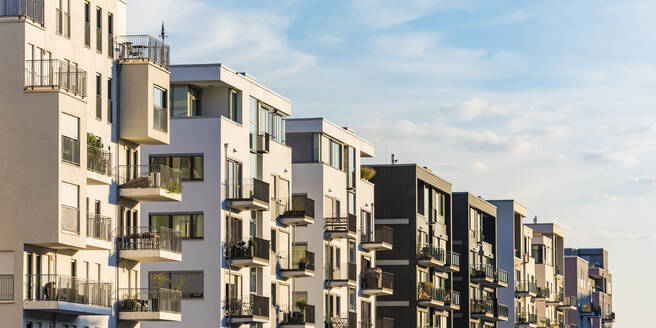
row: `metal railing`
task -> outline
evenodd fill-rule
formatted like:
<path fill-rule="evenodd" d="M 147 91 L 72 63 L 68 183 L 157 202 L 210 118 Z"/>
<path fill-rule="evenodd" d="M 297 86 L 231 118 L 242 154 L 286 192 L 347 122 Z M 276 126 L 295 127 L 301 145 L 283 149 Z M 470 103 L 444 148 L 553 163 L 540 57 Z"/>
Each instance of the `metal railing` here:
<path fill-rule="evenodd" d="M 451 251 L 448 251 L 447 254 L 447 265 L 459 267 L 460 266 L 459 261 L 459 253 Z"/>
<path fill-rule="evenodd" d="M 495 269 L 495 279 L 498 283 L 499 282 L 507 284 L 508 282 L 508 272 L 502 269 L 497 269 L 499 268 Z"/>
<path fill-rule="evenodd" d="M 537 286 L 535 282 L 531 281 L 517 281 L 515 284 L 515 292 L 524 293 L 533 293 L 533 294 L 537 293 Z"/>
<path fill-rule="evenodd" d="M 392 318 L 382 317 L 384 318 L 377 318 L 376 321 L 375 327 L 378 328 L 394 328 L 394 319 Z"/>
<path fill-rule="evenodd" d="M 43 26 L 44 24 L 44 0 L 0 0 L 0 16 L 7 16 L 28 17 Z"/>
<path fill-rule="evenodd" d="M 119 49 L 119 60 L 131 60 L 135 59 L 140 60 L 147 60 L 168 68 L 169 64 L 169 59 L 170 47 L 161 41 L 149 35 L 128 35 L 124 36 L 118 36 L 116 41 Z"/>
<path fill-rule="evenodd" d="M 537 322 L 537 314 L 533 313 L 517 313 L 515 320 L 517 324 L 536 324 Z"/>
<path fill-rule="evenodd" d="M 335 267 L 331 265 L 325 265 L 325 279 L 329 281 L 334 281 L 347 280 L 354 281 L 357 279 L 356 264 L 354 263 L 348 263 L 344 266 Z"/>
<path fill-rule="evenodd" d="M 430 301 L 434 300 L 438 301 L 445 302 L 451 297 L 451 293 L 445 289 L 439 288 L 434 288 L 432 284 L 427 282 L 419 282 L 417 286 L 417 301 Z"/>
<path fill-rule="evenodd" d="M 108 307 L 112 305 L 111 299 L 112 283 L 102 283 L 75 277 L 66 276 L 54 274 L 28 274 L 25 278 L 25 300 L 32 301 L 55 301 L 97 306 Z"/>
<path fill-rule="evenodd" d="M 509 309 L 508 305 L 497 303 L 495 309 L 496 310 L 495 315 L 498 317 L 503 317 L 507 318 L 509 314 Z"/>
<path fill-rule="evenodd" d="M 576 307 L 578 302 L 577 303 L 577 298 L 574 296 L 564 296 L 561 301 L 562 306 L 568 306 L 566 307 L 572 306 Z"/>
<path fill-rule="evenodd" d="M 471 268 L 471 276 L 472 278 L 481 279 L 490 278 L 494 279 L 495 277 L 495 270 L 493 266 L 489 265 L 478 265 Z"/>
<path fill-rule="evenodd" d="M 286 270 L 298 270 L 302 271 L 304 270 L 315 271 L 315 258 L 314 253 L 309 251 L 303 250 L 293 250 L 292 253 L 291 262 L 287 261 L 286 256 L 282 256 L 285 260 L 281 262 L 281 269 Z"/>
<path fill-rule="evenodd" d="M 92 213 L 88 213 L 87 218 L 87 236 L 95 239 L 107 241 L 112 241 L 111 218 L 98 214 Z"/>
<path fill-rule="evenodd" d="M 0 274 L 0 301 L 10 301 L 14 300 L 14 274 Z"/>
<path fill-rule="evenodd" d="M 417 252 L 417 260 L 436 260 L 442 262 L 446 261 L 445 260 L 446 249 L 434 247 L 432 245 L 424 245 L 418 247 Z"/>
<path fill-rule="evenodd" d="M 324 227 L 325 232 L 356 232 L 357 228 L 357 219 L 355 215 L 348 214 L 346 217 L 328 217 L 324 219 L 325 222 Z"/>
<path fill-rule="evenodd" d="M 177 290 L 173 290 L 161 288 L 122 288 L 118 290 L 119 299 L 118 302 L 118 312 L 158 312 L 181 313 L 181 306 L 182 292 Z"/>
<path fill-rule="evenodd" d="M 255 295 L 250 295 L 250 302 L 245 302 L 238 298 L 233 298 L 229 299 L 226 303 L 226 311 L 225 315 L 231 317 L 241 317 L 254 316 L 269 317 L 269 310 L 270 306 L 268 297 L 259 296 Z"/>
<path fill-rule="evenodd" d="M 283 216 L 288 216 L 292 217 L 297 216 L 305 216 L 309 217 L 314 218 L 315 213 L 314 212 L 314 200 L 309 198 L 304 195 L 292 195 L 292 208 L 284 212 Z"/>
<path fill-rule="evenodd" d="M 62 161 L 76 165 L 80 165 L 80 146 L 79 141 L 69 137 L 61 135 L 61 151 Z"/>
<path fill-rule="evenodd" d="M 550 295 L 550 291 L 548 288 L 544 287 L 537 287 L 536 298 L 548 298 Z"/>
<path fill-rule="evenodd" d="M 103 150 L 99 148 L 92 146 L 87 146 L 87 169 L 104 175 L 110 176 L 112 160 L 111 152 Z"/>
<path fill-rule="evenodd" d="M 303 310 L 296 308 L 292 311 L 288 311 L 284 313 L 283 317 L 282 324 L 291 325 L 303 325 L 307 323 L 315 324 L 315 306 L 307 304 Z"/>
<path fill-rule="evenodd" d="M 141 227 L 128 227 L 118 228 L 118 246 L 120 250 L 147 250 L 151 249 L 160 250 L 166 250 L 179 253 L 181 252 L 181 232 L 164 227 L 151 227 L 143 226 Z"/>
<path fill-rule="evenodd" d="M 609 312 L 602 315 L 602 321 L 610 322 L 611 321 L 615 321 L 615 312 Z"/>
<path fill-rule="evenodd" d="M 493 300 L 488 300 L 472 299 L 471 302 L 471 313 L 480 314 L 491 314 L 491 315 L 495 314 L 495 304 Z"/>
<path fill-rule="evenodd" d="M 74 233 L 79 233 L 79 208 L 76 208 L 64 205 L 61 205 L 61 230 Z"/>
<path fill-rule="evenodd" d="M 231 200 L 254 199 L 269 203 L 269 184 L 256 178 L 252 178 L 250 179 L 235 180 L 233 179 L 228 180 L 226 184 L 226 198 Z"/>
<path fill-rule="evenodd" d="M 121 165 L 115 169 L 115 179 L 121 188 L 161 188 L 173 193 L 180 193 L 182 184 L 181 175 L 181 171 L 173 169 L 169 167 L 161 165 L 154 166 L 144 165 Z"/>
<path fill-rule="evenodd" d="M 227 249 L 226 256 L 233 259 L 256 258 L 262 259 L 268 261 L 270 252 L 270 241 L 256 237 L 253 237 L 247 241 L 241 241 L 233 242 L 229 243 Z"/>
<path fill-rule="evenodd" d="M 382 226 L 378 225 L 374 229 L 373 231 L 366 232 L 361 235 L 361 242 L 368 243 L 384 243 L 393 244 L 393 235 L 394 233 L 392 228 L 386 226 Z"/>
<path fill-rule="evenodd" d="M 166 108 L 162 108 L 157 106 L 153 106 L 153 128 L 164 132 L 168 132 L 168 111 Z"/>
<path fill-rule="evenodd" d="M 324 320 L 325 324 L 324 325 L 325 328 L 346 328 L 355 327 L 355 322 L 351 325 L 348 317 L 338 317 L 334 316 L 336 317 L 326 317 Z"/>
<path fill-rule="evenodd" d="M 79 96 L 86 97 L 86 90 L 87 72 L 78 68 L 69 62 L 57 59 L 47 59 L 45 60 L 26 60 L 25 71 L 25 89 L 31 89 L 43 87 L 54 89 L 62 89 Z"/>
<path fill-rule="evenodd" d="M 394 275 L 393 273 L 385 272 L 378 268 L 368 268 L 363 272 L 362 279 L 362 289 L 393 289 Z"/>
<path fill-rule="evenodd" d="M 457 291 L 451 291 L 450 294 L 450 301 L 449 299 L 450 304 L 458 306 L 460 305 L 460 293 Z"/>

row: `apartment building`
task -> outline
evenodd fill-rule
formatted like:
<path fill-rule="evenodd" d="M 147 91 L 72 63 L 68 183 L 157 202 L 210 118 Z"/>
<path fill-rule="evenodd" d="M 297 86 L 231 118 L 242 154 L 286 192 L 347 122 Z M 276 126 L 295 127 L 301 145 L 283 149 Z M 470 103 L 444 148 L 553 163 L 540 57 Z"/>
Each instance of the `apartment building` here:
<path fill-rule="evenodd" d="M 376 316 L 376 297 L 394 292 L 393 274 L 382 272 L 376 263 L 376 252 L 392 247 L 390 240 L 374 227 L 374 185 L 361 177 L 361 158 L 372 157 L 374 153 L 374 146 L 347 128 L 340 127 L 322 118 L 287 119 L 287 142 L 292 147 L 293 195 L 300 204 L 314 205 L 315 224 L 297 228 L 293 246 L 305 248 L 314 254 L 316 263 L 322 264 L 324 269 L 316 271 L 313 277 L 297 280 L 294 299 L 305 298 L 316 310 L 317 325 L 328 327 L 372 327 Z"/>
<path fill-rule="evenodd" d="M 612 327 L 615 320 L 615 314 L 612 307 L 612 276 L 609 271 L 608 252 L 602 248 L 565 248 L 566 292 L 567 297 L 578 299 L 578 309 L 569 309 L 567 321 L 569 325 L 581 328 L 607 328 Z"/>
<path fill-rule="evenodd" d="M 434 174 L 430 169 L 413 164 L 372 165 L 374 177 L 370 179 L 375 185 L 375 222 L 377 231 L 386 231 L 391 228 L 395 249 L 377 254 L 377 264 L 385 272 L 394 273 L 394 295 L 380 296 L 377 303 L 378 319 L 383 320 L 389 318 L 393 319 L 397 327 L 454 327 L 452 312 L 460 308 L 460 293 L 453 289 L 453 272 L 459 272 L 460 260 L 459 254 L 452 250 L 452 187 L 451 183 Z"/>
<path fill-rule="evenodd" d="M 549 327 L 552 325 L 564 325 L 566 321 L 566 311 L 570 309 L 575 309 L 577 305 L 576 299 L 571 297 L 565 297 L 564 236 L 564 229 L 553 223 L 532 223 L 526 225 L 533 230 L 532 249 L 532 255 L 535 260 L 535 268 L 537 283 L 537 294 L 535 298 L 536 311 L 538 319 L 538 327 Z"/>
<path fill-rule="evenodd" d="M 500 303 L 509 305 L 509 321 L 499 322 L 499 327 L 537 327 L 537 318 L 534 299 L 537 295 L 537 289 L 535 271 L 535 260 L 532 256 L 532 240 L 533 230 L 522 223 L 527 215 L 527 208 L 514 200 L 488 200 L 497 208 L 498 248 L 498 267 L 510 273 L 508 279 L 508 285 L 515 288 L 503 288 L 498 291 Z"/>
<path fill-rule="evenodd" d="M 0 3 L 0 46 L 2 50 L 0 100 L 0 130 L 4 133 L 0 146 L 0 151 L 13 157 L 0 165 L 0 204 L 3 208 L 3 228 L 0 233 L 0 317 L 5 327 L 81 327 L 138 327 L 141 322 L 153 320 L 180 321 L 180 292 L 164 288 L 141 288 L 138 277 L 143 262 L 181 260 L 179 235 L 171 230 L 150 231 L 141 227 L 139 215 L 144 202 L 177 202 L 181 201 L 180 172 L 164 166 L 146 168 L 139 166 L 142 145 L 168 144 L 169 46 L 150 36 L 126 36 L 126 2 L 118 0 L 5 0 Z"/>
<path fill-rule="evenodd" d="M 454 327 L 480 328 L 485 327 L 498 327 L 498 322 L 508 321 L 509 311 L 509 306 L 500 301 L 498 289 L 508 287 L 508 272 L 498 267 L 497 207 L 492 204 L 467 192 L 456 192 L 452 194 L 453 214 L 453 250 L 463 255 L 467 254 L 468 261 L 461 261 L 460 271 L 454 274 L 453 283 L 454 289 L 460 293 L 461 303 L 460 310 L 454 313 Z"/>
<path fill-rule="evenodd" d="M 292 149 L 286 145 L 285 120 L 291 113 L 291 102 L 257 82 L 251 75 L 235 71 L 222 64 L 195 64 L 171 66 L 171 129 L 173 136 L 170 144 L 145 147 L 142 156 L 142 165 L 168 165 L 182 172 L 184 196 L 181 202 L 150 204 L 143 207 L 140 217 L 154 230 L 163 227 L 180 231 L 183 239 L 183 260 L 179 263 L 151 263 L 142 267 L 141 278 L 143 284 L 156 285 L 162 278 L 182 290 L 183 317 L 181 323 L 143 325 L 147 327 L 275 327 L 279 325 L 314 323 L 314 312 L 311 306 L 296 308 L 296 279 L 314 275 L 314 256 L 305 246 L 294 244 L 297 226 L 313 224 L 312 208 L 305 212 L 289 212 L 296 199 L 291 197 L 292 165 Z"/>

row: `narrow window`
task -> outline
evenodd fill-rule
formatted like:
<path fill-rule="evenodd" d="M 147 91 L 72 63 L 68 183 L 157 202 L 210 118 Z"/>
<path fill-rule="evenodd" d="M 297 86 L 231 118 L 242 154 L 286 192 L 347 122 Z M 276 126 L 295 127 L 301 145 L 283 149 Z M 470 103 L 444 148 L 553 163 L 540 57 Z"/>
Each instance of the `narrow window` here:
<path fill-rule="evenodd" d="M 114 23 L 113 19 L 113 15 L 112 13 L 108 13 L 107 29 L 108 35 L 108 41 L 107 46 L 108 44 L 108 49 L 107 53 L 109 58 L 113 58 L 114 48 L 113 40 L 114 36 L 113 37 L 114 32 L 113 23 Z"/>
<path fill-rule="evenodd" d="M 112 97 L 113 99 L 112 90 L 112 80 L 110 77 L 107 82 L 107 120 L 109 124 L 113 123 L 113 104 Z"/>
<path fill-rule="evenodd" d="M 84 44 L 86 47 L 90 47 L 90 3 L 87 1 L 85 1 L 84 6 L 84 34 Z"/>
<path fill-rule="evenodd" d="M 98 7 L 96 9 L 96 40 L 97 50 L 100 54 L 102 51 L 102 9 Z"/>
<path fill-rule="evenodd" d="M 96 77 L 96 119 L 101 120 L 102 120 L 102 108 L 101 104 L 102 102 L 101 98 L 102 90 L 102 78 L 101 74 L 97 74 Z"/>

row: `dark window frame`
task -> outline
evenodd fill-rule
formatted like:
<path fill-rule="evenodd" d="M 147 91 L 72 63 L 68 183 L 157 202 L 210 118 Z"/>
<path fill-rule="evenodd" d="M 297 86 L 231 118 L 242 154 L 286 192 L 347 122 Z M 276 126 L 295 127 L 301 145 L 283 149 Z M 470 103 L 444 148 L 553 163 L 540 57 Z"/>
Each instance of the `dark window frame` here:
<path fill-rule="evenodd" d="M 179 212 L 161 213 L 151 212 L 148 217 L 149 223 L 149 228 L 152 228 L 152 216 L 168 216 L 168 226 L 165 227 L 173 230 L 173 216 L 177 216 L 190 215 L 190 226 L 193 227 L 194 223 L 197 219 L 196 216 L 201 215 L 203 216 L 203 236 L 195 236 L 195 232 L 194 229 L 190 229 L 190 236 L 188 237 L 181 236 L 182 240 L 204 240 L 204 233 L 205 229 L 204 225 L 205 221 L 203 212 Z"/>
<path fill-rule="evenodd" d="M 204 271 L 200 270 L 185 270 L 183 271 L 148 271 L 148 286 L 151 287 L 151 275 L 160 274 L 162 273 L 167 275 L 169 280 L 168 285 L 158 286 L 161 288 L 165 288 L 172 289 L 172 274 L 184 275 L 185 274 L 196 274 L 200 273 L 201 278 L 201 282 L 203 291 L 200 294 L 196 293 L 185 293 L 184 288 L 184 281 L 181 288 L 182 295 L 182 299 L 204 299 L 204 281 L 205 283 Z"/>
<path fill-rule="evenodd" d="M 157 158 L 166 158 L 166 166 L 173 168 L 173 158 L 190 158 L 189 162 L 190 164 L 189 170 L 190 174 L 190 178 L 183 177 L 181 181 L 200 181 L 200 182 L 204 181 L 204 154 L 185 154 L 165 155 L 151 154 L 149 157 L 149 165 L 153 165 L 152 159 Z M 201 157 L 203 162 L 202 166 L 201 177 L 199 178 L 194 178 L 193 173 L 195 169 L 195 163 L 193 160 L 194 157 Z"/>

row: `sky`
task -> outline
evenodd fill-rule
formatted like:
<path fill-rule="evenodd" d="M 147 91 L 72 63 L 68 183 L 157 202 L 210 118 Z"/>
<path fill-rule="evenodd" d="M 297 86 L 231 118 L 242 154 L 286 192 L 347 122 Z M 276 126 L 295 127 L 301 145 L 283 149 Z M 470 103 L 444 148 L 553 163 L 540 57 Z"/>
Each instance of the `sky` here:
<path fill-rule="evenodd" d="M 566 230 L 566 247 L 604 247 L 609 251 L 610 269 L 614 276 L 614 309 L 617 314 L 616 328 L 644 327 L 644 314 L 656 307 L 656 299 L 644 291 L 652 272 L 656 272 L 653 249 L 656 244 L 656 223 L 651 205 L 656 203 L 656 58 L 656 1 L 592 0 L 477 1 L 399 0 L 309 1 L 293 0 L 261 1 L 158 0 L 155 7 L 150 0 L 129 0 L 128 25 L 129 33 L 159 35 L 161 23 L 165 23 L 174 64 L 219 62 L 239 71 L 246 71 L 263 84 L 292 100 L 293 117 L 324 117 L 340 125 L 347 126 L 376 145 L 376 157 L 368 162 L 388 162 L 392 153 L 403 163 L 417 162 L 453 183 L 454 191 L 468 191 L 488 199 L 513 198 L 527 207 L 530 219 L 537 215 L 539 222 L 556 222 Z"/>

